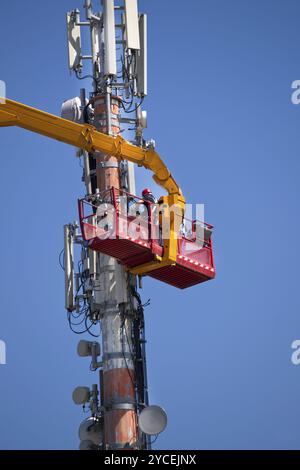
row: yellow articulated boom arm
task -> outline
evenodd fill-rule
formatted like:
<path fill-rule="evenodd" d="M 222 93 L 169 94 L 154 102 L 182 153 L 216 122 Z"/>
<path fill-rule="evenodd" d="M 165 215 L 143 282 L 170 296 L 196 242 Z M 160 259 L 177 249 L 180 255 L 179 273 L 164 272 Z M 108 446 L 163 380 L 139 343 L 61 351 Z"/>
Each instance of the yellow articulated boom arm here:
<path fill-rule="evenodd" d="M 121 136 L 112 136 L 97 131 L 95 127 L 87 124 L 79 124 L 28 106 L 5 98 L 0 98 L 0 127 L 11 126 L 17 126 L 28 130 L 63 142 L 90 152 L 98 151 L 110 156 L 114 156 L 120 160 L 126 160 L 142 166 L 152 171 L 154 181 L 161 186 L 168 192 L 168 196 L 163 197 L 163 203 L 170 207 L 178 206 L 178 213 L 184 213 L 185 201 L 180 188 L 168 169 L 158 154 L 154 149 L 147 149 L 136 146 L 128 142 Z M 145 274 L 152 270 L 175 262 L 177 254 L 177 231 L 178 221 L 175 220 L 174 214 L 170 214 L 170 235 L 169 240 L 164 240 L 164 254 L 163 258 L 131 270 L 136 274 Z"/>

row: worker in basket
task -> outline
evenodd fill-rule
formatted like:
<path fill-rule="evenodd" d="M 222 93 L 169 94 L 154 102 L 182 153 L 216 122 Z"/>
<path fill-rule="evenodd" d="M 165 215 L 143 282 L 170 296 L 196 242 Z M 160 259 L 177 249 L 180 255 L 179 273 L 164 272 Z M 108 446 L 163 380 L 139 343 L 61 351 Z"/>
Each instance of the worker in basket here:
<path fill-rule="evenodd" d="M 127 202 L 129 203 L 128 205 L 129 209 L 128 210 L 129 214 L 143 215 L 147 213 L 146 217 L 148 218 L 149 209 L 149 204 L 157 204 L 157 201 L 152 192 L 150 188 L 146 188 L 142 191 L 142 195 L 143 201 L 140 199 L 137 201 L 134 197 L 130 197 Z"/>
<path fill-rule="evenodd" d="M 157 204 L 157 200 L 154 196 L 151 189 L 147 188 L 145 188 L 142 192 L 142 196 L 145 201 L 153 204 Z"/>
<path fill-rule="evenodd" d="M 151 209 L 151 221 L 152 235 L 152 239 L 154 239 L 158 240 L 161 245 L 162 243 L 162 233 L 161 228 L 159 222 L 159 211 L 158 202 L 150 188 L 145 188 L 142 192 L 142 196 L 146 206 L 149 214 L 149 210 Z"/>
<path fill-rule="evenodd" d="M 150 188 L 145 188 L 142 192 L 142 199 L 136 198 L 137 199 L 131 198 L 128 202 L 128 215 L 131 217 L 137 217 L 140 221 L 145 220 L 140 224 L 142 225 L 146 224 L 148 231 L 151 227 L 151 239 L 158 240 L 160 244 L 162 244 L 161 229 L 159 226 L 159 218 L 158 213 L 159 213 L 157 200 L 154 196 Z M 151 221 L 148 220 L 151 215 Z M 147 237 L 150 236 L 149 231 Z"/>

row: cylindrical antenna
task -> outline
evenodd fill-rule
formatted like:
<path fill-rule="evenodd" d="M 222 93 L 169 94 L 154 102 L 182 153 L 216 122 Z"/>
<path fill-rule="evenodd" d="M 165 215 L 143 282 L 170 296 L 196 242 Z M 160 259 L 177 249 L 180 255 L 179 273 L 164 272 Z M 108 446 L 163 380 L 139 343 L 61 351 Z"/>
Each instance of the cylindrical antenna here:
<path fill-rule="evenodd" d="M 64 225 L 64 260 L 65 282 L 65 306 L 66 310 L 71 311 L 75 310 L 74 301 L 74 279 L 73 256 L 73 236 L 70 225 Z"/>

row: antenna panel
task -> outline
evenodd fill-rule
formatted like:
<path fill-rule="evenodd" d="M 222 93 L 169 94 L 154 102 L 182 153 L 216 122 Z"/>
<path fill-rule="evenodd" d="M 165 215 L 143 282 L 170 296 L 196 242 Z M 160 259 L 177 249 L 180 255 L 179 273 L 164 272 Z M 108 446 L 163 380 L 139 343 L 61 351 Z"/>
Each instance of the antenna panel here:
<path fill-rule="evenodd" d="M 100 53 L 101 37 L 101 33 L 100 28 L 98 22 L 97 22 L 91 30 L 92 51 L 92 56 L 93 63 L 94 67 L 96 62 L 97 63 L 100 71 Z"/>
<path fill-rule="evenodd" d="M 143 95 L 141 96 L 146 96 L 148 92 L 147 89 L 148 84 L 147 83 L 147 14 L 141 14 L 139 20 L 140 47 L 140 51 L 137 55 L 137 90 L 138 94 Z"/>
<path fill-rule="evenodd" d="M 65 307 L 68 311 L 72 311 L 75 309 L 74 302 L 74 272 L 73 249 L 73 242 L 69 226 L 65 224 L 64 229 L 64 260 L 65 282 Z"/>
<path fill-rule="evenodd" d="M 6 85 L 4 81 L 0 80 L 0 104 L 5 104 L 6 90 Z"/>
<path fill-rule="evenodd" d="M 104 75 L 116 75 L 117 71 L 116 58 L 116 49 L 115 26 L 114 1 L 115 0 L 103 0 L 103 7 L 104 27 L 105 49 L 105 54 Z"/>
<path fill-rule="evenodd" d="M 72 11 L 67 14 L 67 32 L 68 44 L 69 66 L 70 70 L 76 70 L 82 66 L 81 57 L 81 39 L 80 26 L 75 25 L 75 16 Z"/>
<path fill-rule="evenodd" d="M 131 49 L 140 50 L 139 22 L 138 15 L 138 9 L 137 0 L 125 0 L 125 7 L 126 29 L 126 34 L 127 48 Z"/>

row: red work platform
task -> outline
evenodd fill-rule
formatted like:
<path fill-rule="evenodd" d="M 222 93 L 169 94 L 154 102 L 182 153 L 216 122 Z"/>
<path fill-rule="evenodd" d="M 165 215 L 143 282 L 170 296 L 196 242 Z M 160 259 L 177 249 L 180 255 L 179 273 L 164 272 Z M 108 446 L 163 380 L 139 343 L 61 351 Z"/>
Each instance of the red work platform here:
<path fill-rule="evenodd" d="M 115 258 L 123 265 L 130 269 L 144 264 L 153 261 L 156 255 L 163 256 L 163 249 L 158 222 L 158 216 L 155 212 L 154 206 L 139 198 L 123 191 L 112 188 L 87 198 L 79 200 L 79 213 L 82 235 L 89 248 Z M 156 279 L 182 289 L 204 282 L 215 277 L 215 272 L 211 237 L 212 225 L 195 221 L 191 222 L 185 219 L 183 226 L 185 226 L 184 234 L 178 236 L 178 251 L 176 265 L 167 266 L 153 270 L 146 274 Z M 200 226 L 202 237 L 196 235 Z"/>
<path fill-rule="evenodd" d="M 215 271 L 213 257 L 211 240 L 205 247 L 201 245 L 196 246 L 196 241 L 187 240 L 184 236 L 182 238 L 178 240 L 178 252 L 176 265 L 166 266 L 150 272 L 148 275 L 163 282 L 167 283 L 178 288 L 184 289 L 209 280 L 215 278 Z"/>

